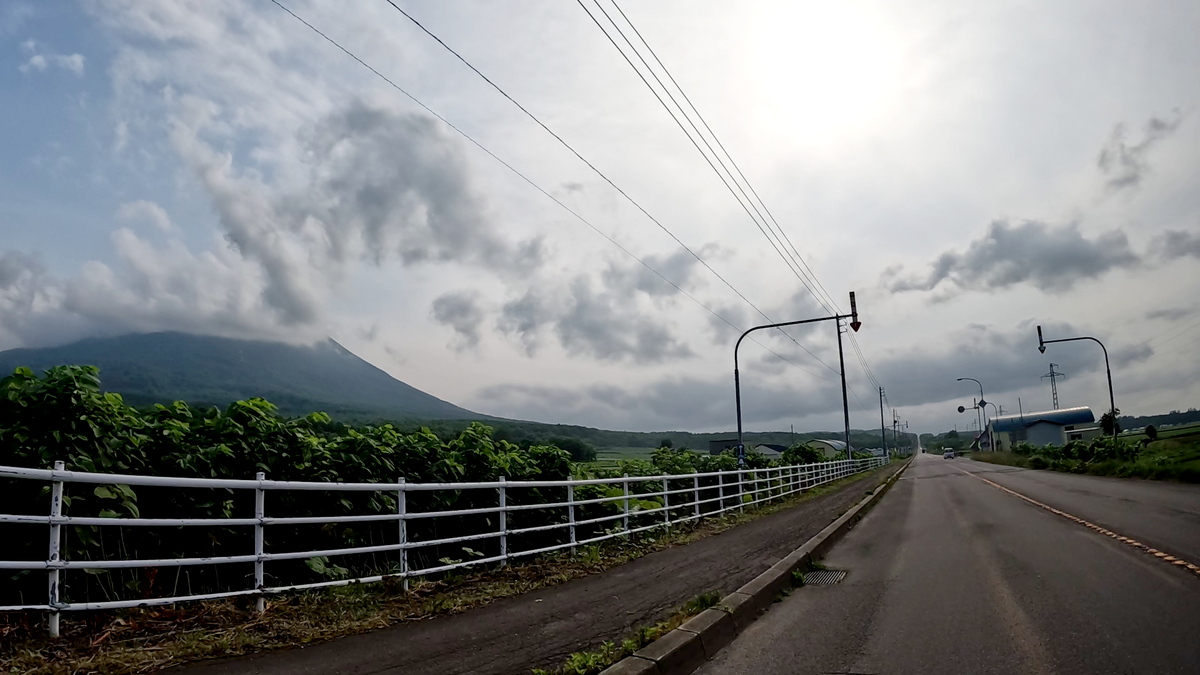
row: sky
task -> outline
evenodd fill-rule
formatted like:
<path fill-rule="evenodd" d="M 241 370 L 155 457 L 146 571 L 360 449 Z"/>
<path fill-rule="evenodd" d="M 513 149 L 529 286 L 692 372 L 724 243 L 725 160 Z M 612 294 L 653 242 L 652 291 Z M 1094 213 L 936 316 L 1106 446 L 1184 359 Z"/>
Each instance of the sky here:
<path fill-rule="evenodd" d="M 397 378 L 453 403 L 490 415 L 627 430 L 726 430 L 734 428 L 733 351 L 740 332 L 758 324 L 824 317 L 847 310 L 854 290 L 863 327 L 844 342 L 852 427 L 878 427 L 881 399 L 917 432 L 970 428 L 976 377 L 983 385 L 991 414 L 1050 408 L 1049 364 L 1068 375 L 1059 385 L 1061 405 L 1108 409 L 1104 354 L 1091 341 L 1054 344 L 1037 352 L 1036 325 L 1048 338 L 1097 336 L 1108 349 L 1117 406 L 1126 414 L 1153 414 L 1200 404 L 1200 13 L 1196 2 L 875 2 L 547 1 L 385 0 L 97 0 L 46 2 L 7 0 L 0 13 L 0 349 L 57 345 L 84 337 L 167 330 L 303 343 L 332 338 Z M 738 350 L 746 429 L 840 429 L 842 406 L 835 322 L 825 321 L 749 337 Z M 691 140 L 680 127 L 610 40 L 623 44 L 605 12 L 634 40 L 637 31 L 690 101 L 726 151 L 786 238 L 783 256 Z"/>

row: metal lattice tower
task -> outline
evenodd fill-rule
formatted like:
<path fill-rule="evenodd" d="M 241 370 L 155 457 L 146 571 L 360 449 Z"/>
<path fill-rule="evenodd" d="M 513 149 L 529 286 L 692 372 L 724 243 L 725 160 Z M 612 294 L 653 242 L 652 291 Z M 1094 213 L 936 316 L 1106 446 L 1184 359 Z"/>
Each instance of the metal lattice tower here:
<path fill-rule="evenodd" d="M 1053 409 L 1057 410 L 1059 407 L 1059 397 L 1058 397 L 1056 381 L 1059 378 L 1066 379 L 1066 374 L 1061 372 L 1056 372 L 1055 369 L 1059 364 L 1050 363 L 1050 372 L 1040 377 L 1044 378 L 1049 378 L 1051 383 L 1053 403 Z"/>

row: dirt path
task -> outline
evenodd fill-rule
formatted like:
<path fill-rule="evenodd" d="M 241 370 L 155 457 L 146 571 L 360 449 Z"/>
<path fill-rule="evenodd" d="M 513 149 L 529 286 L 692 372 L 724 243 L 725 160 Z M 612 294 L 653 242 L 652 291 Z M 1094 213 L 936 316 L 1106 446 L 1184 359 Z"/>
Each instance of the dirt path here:
<path fill-rule="evenodd" d="M 732 592 L 808 540 L 899 468 L 897 464 L 877 470 L 875 474 L 798 505 L 686 545 L 659 551 L 599 574 L 503 600 L 456 615 L 398 625 L 305 648 L 261 653 L 252 656 L 187 665 L 171 671 L 180 675 L 323 674 L 356 675 L 378 674 L 401 675 L 512 674 L 558 666 L 570 653 L 593 648 L 605 640 L 617 639 L 637 627 L 662 619 L 683 601 L 713 589 Z"/>

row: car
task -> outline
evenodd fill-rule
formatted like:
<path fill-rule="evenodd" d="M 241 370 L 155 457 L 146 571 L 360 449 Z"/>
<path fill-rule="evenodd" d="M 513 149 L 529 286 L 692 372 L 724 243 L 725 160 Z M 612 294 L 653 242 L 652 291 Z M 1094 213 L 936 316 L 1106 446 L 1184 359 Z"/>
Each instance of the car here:
<path fill-rule="evenodd" d="M 946 459 L 952 459 L 956 457 L 955 452 L 951 450 L 948 450 L 943 453 L 943 458 Z"/>

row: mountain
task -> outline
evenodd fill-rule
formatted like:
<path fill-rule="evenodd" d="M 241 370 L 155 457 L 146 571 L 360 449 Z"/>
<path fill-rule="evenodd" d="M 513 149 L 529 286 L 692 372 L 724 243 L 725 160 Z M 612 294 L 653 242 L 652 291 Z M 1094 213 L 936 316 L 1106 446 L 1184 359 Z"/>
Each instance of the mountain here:
<path fill-rule="evenodd" d="M 183 400 L 191 404 L 223 406 L 235 400 L 261 396 L 275 404 L 283 415 L 295 416 L 321 410 L 343 420 L 404 419 L 488 419 L 407 385 L 365 361 L 332 340 L 312 346 L 300 346 L 274 342 L 241 340 L 167 332 L 85 340 L 52 348 L 14 349 L 0 352 L 0 377 L 23 365 L 37 373 L 56 365 L 93 365 L 99 367 L 103 389 L 121 394 L 130 405 L 139 406 Z"/>

